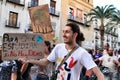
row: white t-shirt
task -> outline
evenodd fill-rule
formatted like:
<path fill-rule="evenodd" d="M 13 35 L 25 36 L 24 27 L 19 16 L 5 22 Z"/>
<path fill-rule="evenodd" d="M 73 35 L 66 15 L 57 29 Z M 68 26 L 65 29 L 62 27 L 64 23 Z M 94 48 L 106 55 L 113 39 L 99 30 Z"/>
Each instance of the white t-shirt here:
<path fill-rule="evenodd" d="M 96 66 L 96 65 L 93 60 L 91 56 L 87 51 L 80 47 L 75 51 L 71 54 L 71 55 L 62 66 L 59 70 L 60 72 L 58 73 L 57 80 L 79 80 L 80 78 L 80 73 L 83 66 L 84 66 L 88 69 L 90 69 Z M 66 48 L 65 49 L 65 45 L 66 44 L 62 43 L 55 46 L 55 47 L 47 58 L 50 62 L 56 62 L 57 68 L 58 66 L 64 57 L 66 55 L 67 55 L 68 52 Z"/>
<path fill-rule="evenodd" d="M 117 67 L 113 61 L 114 60 L 118 61 L 117 60 L 117 57 L 115 56 L 104 55 L 98 59 L 101 60 L 102 60 L 102 65 L 109 68 L 111 72 L 116 72 L 117 71 Z"/>

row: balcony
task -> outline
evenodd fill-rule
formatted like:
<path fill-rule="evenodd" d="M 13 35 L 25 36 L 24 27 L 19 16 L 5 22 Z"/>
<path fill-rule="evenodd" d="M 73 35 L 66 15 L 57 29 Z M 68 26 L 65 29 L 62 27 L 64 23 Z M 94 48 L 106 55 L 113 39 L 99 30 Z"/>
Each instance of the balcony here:
<path fill-rule="evenodd" d="M 0 0 L 1 4 L 3 3 L 3 0 Z"/>
<path fill-rule="evenodd" d="M 113 43 L 114 43 L 114 40 L 110 41 Z"/>
<path fill-rule="evenodd" d="M 9 2 L 17 5 L 24 6 L 25 6 L 25 0 L 8 0 L 5 2 Z"/>
<path fill-rule="evenodd" d="M 29 23 L 28 30 L 29 31 L 33 31 L 32 25 L 30 24 Z"/>
<path fill-rule="evenodd" d="M 51 7 L 49 9 L 50 15 L 52 15 L 58 17 L 60 16 L 60 12 L 56 11 L 55 8 Z"/>
<path fill-rule="evenodd" d="M 38 2 L 34 3 L 30 2 L 28 2 L 28 8 L 38 6 Z"/>
<path fill-rule="evenodd" d="M 108 34 L 112 34 L 106 30 L 105 29 L 104 33 Z"/>
<path fill-rule="evenodd" d="M 115 38 L 114 40 L 115 44 L 117 41 Z"/>
<path fill-rule="evenodd" d="M 107 39 L 107 42 L 111 41 L 109 40 L 111 39 Z"/>
<path fill-rule="evenodd" d="M 95 39 L 99 39 L 99 36 L 97 35 L 96 34 Z"/>
<path fill-rule="evenodd" d="M 68 17 L 68 21 L 72 21 L 85 26 L 89 27 L 90 25 L 85 23 L 85 22 L 76 16 L 70 15 Z"/>
<path fill-rule="evenodd" d="M 118 34 L 114 32 L 112 32 L 111 35 L 115 37 L 118 37 Z"/>
<path fill-rule="evenodd" d="M 99 28 L 97 24 L 94 24 L 94 30 L 100 31 L 99 30 Z"/>
<path fill-rule="evenodd" d="M 15 24 L 10 24 L 9 20 L 6 20 L 5 22 L 5 26 L 11 28 L 18 28 L 19 30 L 20 26 L 20 22 L 19 22 Z"/>

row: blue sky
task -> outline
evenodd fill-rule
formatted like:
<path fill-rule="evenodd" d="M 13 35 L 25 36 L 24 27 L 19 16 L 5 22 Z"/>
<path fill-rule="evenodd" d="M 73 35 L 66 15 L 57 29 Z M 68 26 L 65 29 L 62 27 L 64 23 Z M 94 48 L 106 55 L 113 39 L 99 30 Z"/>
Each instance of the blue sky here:
<path fill-rule="evenodd" d="M 112 4 L 113 5 L 118 9 L 120 10 L 120 0 L 93 0 L 94 7 L 95 6 L 101 6 L 108 5 Z"/>

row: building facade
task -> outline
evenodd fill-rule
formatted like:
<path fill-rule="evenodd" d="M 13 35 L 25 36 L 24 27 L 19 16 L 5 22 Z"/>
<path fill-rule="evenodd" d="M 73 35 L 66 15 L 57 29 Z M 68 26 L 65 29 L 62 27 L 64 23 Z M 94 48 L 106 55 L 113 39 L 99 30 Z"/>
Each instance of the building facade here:
<path fill-rule="evenodd" d="M 62 0 L 0 0 L 0 47 L 2 44 L 2 37 L 4 33 L 21 33 L 32 32 L 31 22 L 28 9 L 32 7 L 39 6 L 39 5 L 48 4 L 49 6 L 49 10 L 50 16 L 52 27 L 55 33 L 55 37 L 59 37 L 60 19 L 60 7 L 61 9 L 60 4 L 61 6 L 60 2 L 61 3 L 60 1 Z"/>
<path fill-rule="evenodd" d="M 88 20 L 87 19 L 86 15 L 93 7 L 93 0 L 0 0 L 0 47 L 2 44 L 2 37 L 4 33 L 21 33 L 32 32 L 31 22 L 28 9 L 32 7 L 38 6 L 41 5 L 48 4 L 49 8 L 50 18 L 53 30 L 54 30 L 55 37 L 57 38 L 59 42 L 63 42 L 62 35 L 62 29 L 65 27 L 66 23 L 73 22 L 78 24 L 82 33 L 84 34 L 85 40 L 82 44 L 83 47 L 89 49 L 95 49 L 96 47 L 100 48 L 100 38 L 99 31 L 98 27 L 99 25 L 96 19 L 93 23 L 87 24 L 84 23 Z M 111 45 L 111 47 L 114 47 L 118 45 L 116 44 L 118 40 L 116 33 L 120 31 L 117 31 L 117 29 L 113 29 L 113 32 L 109 33 L 105 33 L 105 37 L 104 42 L 109 42 Z M 115 33 L 115 35 L 113 34 L 111 33 Z"/>
<path fill-rule="evenodd" d="M 118 31 L 119 33 L 118 29 L 119 31 L 118 25 L 111 26 L 109 25 L 110 26 L 105 26 L 104 30 L 105 28 L 104 33 L 104 41 L 103 39 L 104 44 L 107 43 L 109 44 L 111 48 L 116 49 L 118 46 Z M 100 41 L 100 36 L 101 38 L 100 33 L 100 29 L 99 28 L 100 24 L 99 20 L 95 19 L 93 23 L 94 29 L 94 42 L 95 48 L 93 49 L 97 49 L 101 48 Z M 107 22 L 104 24 L 107 24 L 108 20 L 104 22 Z"/>
<path fill-rule="evenodd" d="M 61 7 L 62 7 L 61 10 L 61 25 L 60 23 L 61 28 L 61 32 L 62 34 L 62 30 L 66 24 L 66 23 L 73 22 L 79 25 L 81 32 L 84 34 L 85 40 L 82 44 L 82 45 L 84 48 L 93 49 L 93 44 L 92 42 L 94 38 L 93 39 L 94 35 L 94 31 L 93 33 L 94 30 L 92 24 L 85 24 L 85 23 L 87 20 L 86 15 L 90 10 L 91 9 L 93 8 L 93 0 L 66 0 L 68 1 L 62 0 Z M 62 39 L 61 40 L 62 42 Z"/>

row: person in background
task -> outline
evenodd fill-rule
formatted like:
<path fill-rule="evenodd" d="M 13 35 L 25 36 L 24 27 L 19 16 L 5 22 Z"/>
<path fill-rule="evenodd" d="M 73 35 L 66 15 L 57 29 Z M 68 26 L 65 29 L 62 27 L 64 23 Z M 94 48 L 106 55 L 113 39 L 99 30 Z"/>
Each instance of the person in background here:
<path fill-rule="evenodd" d="M 109 45 L 107 42 L 104 46 L 103 55 L 108 55 L 108 51 L 110 46 Z"/>
<path fill-rule="evenodd" d="M 0 80 L 16 80 L 17 78 L 17 74 L 16 76 L 17 70 L 17 65 L 15 61 L 13 60 L 2 60 L 2 51 L 0 46 Z"/>
<path fill-rule="evenodd" d="M 49 80 L 50 77 L 52 72 L 52 68 L 53 64 L 50 64 L 46 66 L 38 66 L 38 72 L 35 80 Z M 45 41 L 46 54 L 45 52 L 44 55 L 45 58 L 50 54 L 51 50 L 51 43 L 49 41 Z"/>
<path fill-rule="evenodd" d="M 103 75 L 93 60 L 90 55 L 86 50 L 79 46 L 78 45 L 79 42 L 84 41 L 84 37 L 85 36 L 81 35 L 81 32 L 78 25 L 74 23 L 70 23 L 66 24 L 66 25 L 63 30 L 63 37 L 64 43 L 57 44 L 50 54 L 49 56 L 39 60 L 32 59 L 26 58 L 19 58 L 20 61 L 21 59 L 21 61 L 30 63 L 35 64 L 41 66 L 46 66 L 51 62 L 55 62 L 56 66 L 56 70 L 57 68 L 66 55 L 72 50 L 77 47 L 78 47 L 77 50 L 74 51 L 59 69 L 59 72 L 57 76 L 57 80 L 79 80 L 80 78 L 80 76 L 81 70 L 83 66 L 88 70 L 90 70 L 94 72 L 98 79 L 99 80 L 104 80 L 104 76 Z"/>
<path fill-rule="evenodd" d="M 30 63 L 22 63 L 21 71 L 22 77 L 23 80 L 32 80 L 30 73 L 31 67 L 34 65 Z"/>
<path fill-rule="evenodd" d="M 104 78 L 105 76 L 105 80 L 109 80 L 107 79 L 113 80 L 117 80 L 117 68 L 118 64 L 117 57 L 113 55 L 113 49 L 111 48 L 109 48 L 108 53 L 108 55 L 104 55 L 98 59 L 102 61 L 102 66 L 108 67 L 110 71 L 110 75 L 108 76 L 105 75 Z"/>
<path fill-rule="evenodd" d="M 28 63 L 26 64 L 25 62 L 23 65 L 22 63 L 21 71 L 23 80 L 32 80 L 30 73 L 31 67 L 34 65 L 30 63 Z M 26 69 L 25 70 L 25 68 L 26 68 Z"/>
<path fill-rule="evenodd" d="M 99 49 L 97 49 L 95 54 L 93 55 L 93 59 L 96 59 L 102 57 L 102 52 L 101 54 Z M 97 61 L 94 62 L 99 66 L 101 65 L 100 61 L 99 60 Z"/>
<path fill-rule="evenodd" d="M 85 76 L 85 80 L 90 80 L 91 75 L 93 74 L 91 70 L 86 70 Z M 90 49 L 87 50 L 88 52 L 91 56 L 93 59 L 93 51 Z"/>
<path fill-rule="evenodd" d="M 6 61 L 1 61 L 0 66 L 0 80 L 16 80 L 17 78 L 17 65 L 15 61 L 13 60 L 4 60 Z"/>
<path fill-rule="evenodd" d="M 0 64 L 2 61 L 2 55 L 1 46 L 0 49 Z"/>
<path fill-rule="evenodd" d="M 2 57 L 2 53 L 0 49 L 0 63 L 2 63 L 3 62 Z"/>
<path fill-rule="evenodd" d="M 34 64 L 28 63 L 24 63 L 20 61 L 16 60 L 15 61 L 17 65 L 17 79 L 15 80 L 33 80 L 31 79 L 30 70 L 33 65 Z"/>

